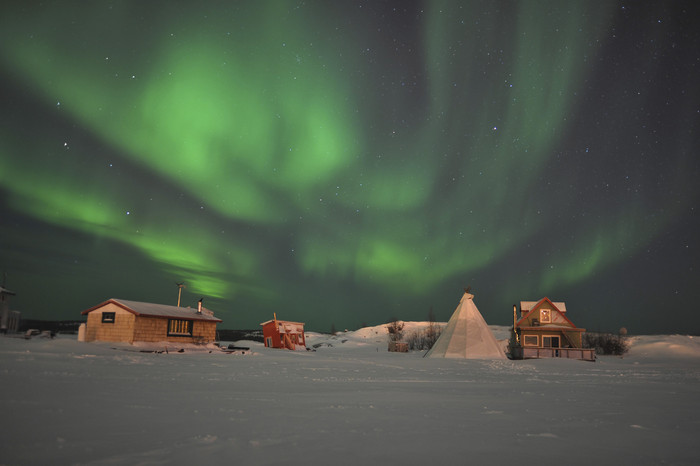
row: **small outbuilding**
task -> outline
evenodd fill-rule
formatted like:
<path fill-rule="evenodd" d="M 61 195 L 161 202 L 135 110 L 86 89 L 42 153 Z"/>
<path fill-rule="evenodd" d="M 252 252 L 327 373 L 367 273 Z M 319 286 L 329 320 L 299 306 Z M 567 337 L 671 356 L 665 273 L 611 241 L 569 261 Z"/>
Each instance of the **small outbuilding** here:
<path fill-rule="evenodd" d="M 262 327 L 265 347 L 288 349 L 291 350 L 306 350 L 306 344 L 304 332 L 304 323 L 288 321 L 278 320 L 275 314 L 273 319 L 260 324 Z"/>
<path fill-rule="evenodd" d="M 576 327 L 567 316 L 566 306 L 564 302 L 552 302 L 549 298 L 545 297 L 538 301 L 520 301 L 520 316 L 517 315 L 517 309 L 515 305 L 513 311 L 514 324 L 509 346 L 510 358 L 515 359 L 522 359 L 551 357 L 590 360 L 595 360 L 595 354 L 594 349 L 582 348 L 582 335 L 586 329 Z"/>
<path fill-rule="evenodd" d="M 0 285 L 0 332 L 4 334 L 9 332 L 12 333 L 17 332 L 19 325 L 19 312 L 10 310 L 9 305 L 10 296 L 14 296 L 16 294 Z"/>
<path fill-rule="evenodd" d="M 211 311 L 203 307 L 200 301 L 197 309 L 117 299 L 110 299 L 82 312 L 83 315 L 87 315 L 87 323 L 81 332 L 83 341 L 107 341 L 132 343 L 137 342 L 162 342 L 207 344 L 216 341 L 216 325 L 223 321 L 215 317 Z"/>

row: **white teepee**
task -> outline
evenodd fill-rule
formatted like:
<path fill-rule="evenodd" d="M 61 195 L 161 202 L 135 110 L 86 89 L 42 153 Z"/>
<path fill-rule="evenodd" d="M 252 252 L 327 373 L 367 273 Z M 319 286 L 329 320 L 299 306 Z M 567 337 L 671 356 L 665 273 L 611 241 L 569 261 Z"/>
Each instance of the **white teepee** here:
<path fill-rule="evenodd" d="M 463 358 L 476 359 L 505 359 L 504 351 L 500 346 L 473 301 L 474 295 L 465 292 L 458 306 L 438 339 L 430 350 L 426 353 L 425 357 Z"/>

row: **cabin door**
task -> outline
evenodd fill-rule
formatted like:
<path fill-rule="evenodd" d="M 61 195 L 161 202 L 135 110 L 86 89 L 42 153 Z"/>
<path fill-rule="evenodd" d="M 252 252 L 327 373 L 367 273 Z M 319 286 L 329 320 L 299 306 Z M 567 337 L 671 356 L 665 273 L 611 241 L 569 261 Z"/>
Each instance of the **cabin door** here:
<path fill-rule="evenodd" d="M 560 336 L 543 336 L 543 346 L 546 348 L 554 348 L 552 356 L 558 357 L 560 356 L 558 348 L 560 348 Z"/>

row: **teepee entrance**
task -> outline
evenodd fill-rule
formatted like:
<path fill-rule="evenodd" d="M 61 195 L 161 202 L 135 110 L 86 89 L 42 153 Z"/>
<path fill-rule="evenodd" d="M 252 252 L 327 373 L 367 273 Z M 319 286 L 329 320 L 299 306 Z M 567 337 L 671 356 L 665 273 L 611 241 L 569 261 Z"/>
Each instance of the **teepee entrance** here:
<path fill-rule="evenodd" d="M 506 357 L 503 349 L 495 338 L 473 301 L 474 296 L 465 290 L 465 292 L 452 316 L 438 339 L 430 350 L 426 353 L 425 357 L 431 357 L 481 359 L 505 359 Z"/>

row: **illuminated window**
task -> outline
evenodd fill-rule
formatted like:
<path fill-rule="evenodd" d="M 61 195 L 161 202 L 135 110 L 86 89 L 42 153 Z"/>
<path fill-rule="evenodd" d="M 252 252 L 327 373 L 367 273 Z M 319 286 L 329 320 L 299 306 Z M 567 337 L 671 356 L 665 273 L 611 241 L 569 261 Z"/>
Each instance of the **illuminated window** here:
<path fill-rule="evenodd" d="M 537 335 L 525 335 L 523 338 L 523 344 L 526 346 L 538 346 L 539 341 Z"/>
<path fill-rule="evenodd" d="M 114 323 L 115 321 L 115 312 L 102 312 L 102 318 L 101 322 L 104 323 Z"/>
<path fill-rule="evenodd" d="M 192 336 L 193 321 L 189 320 L 173 319 L 169 319 L 168 324 L 168 336 Z"/>
<path fill-rule="evenodd" d="M 543 323 L 551 323 L 551 310 L 549 309 L 541 309 L 540 312 L 540 322 Z"/>

